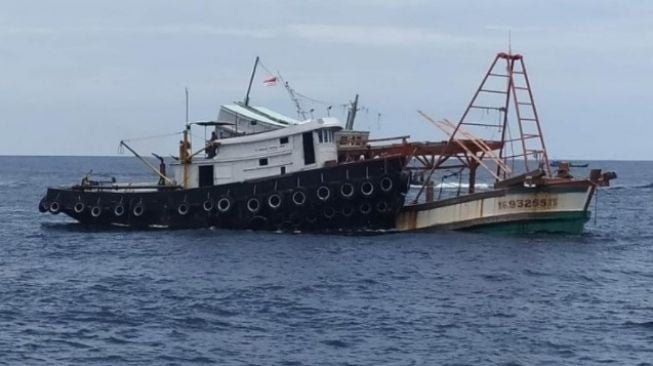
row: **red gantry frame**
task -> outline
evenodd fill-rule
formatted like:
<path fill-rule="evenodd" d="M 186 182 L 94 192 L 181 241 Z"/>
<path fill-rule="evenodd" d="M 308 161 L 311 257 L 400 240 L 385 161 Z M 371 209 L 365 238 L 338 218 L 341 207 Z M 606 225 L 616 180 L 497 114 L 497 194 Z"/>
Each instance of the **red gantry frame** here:
<path fill-rule="evenodd" d="M 495 179 L 495 183 L 512 180 L 517 170 L 525 174 L 537 170 L 541 177 L 551 177 L 548 157 L 530 83 L 522 55 L 501 52 L 497 54 L 457 125 L 445 119 L 437 120 L 419 110 L 419 114 L 448 136 L 447 141 L 435 142 L 408 142 L 409 136 L 364 141 L 358 144 L 340 144 L 340 160 L 347 160 L 401 154 L 416 162 L 409 168 L 418 172 L 425 178 L 414 202 L 418 200 L 436 170 L 458 168 L 467 170 L 469 177 L 469 194 L 474 192 L 477 168 L 482 165 Z M 520 159 L 523 163 L 523 169 L 514 165 Z M 444 164 L 453 158 L 458 162 Z"/>

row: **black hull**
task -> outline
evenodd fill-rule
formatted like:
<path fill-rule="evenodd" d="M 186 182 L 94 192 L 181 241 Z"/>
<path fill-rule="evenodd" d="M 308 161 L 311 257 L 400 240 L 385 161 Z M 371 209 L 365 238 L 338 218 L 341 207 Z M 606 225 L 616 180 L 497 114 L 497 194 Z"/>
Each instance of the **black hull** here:
<path fill-rule="evenodd" d="M 187 189 L 170 189 L 165 188 L 128 192 L 108 188 L 103 189 L 74 187 L 68 188 L 50 188 L 38 207 L 42 212 L 63 213 L 86 225 L 101 226 L 119 226 L 139 228 L 182 228 L 215 227 L 230 229 L 240 229 L 321 232 L 350 232 L 394 229 L 394 221 L 403 204 L 408 187 L 409 176 L 403 171 L 405 159 L 399 156 L 362 161 L 268 178 L 224 185 Z"/>

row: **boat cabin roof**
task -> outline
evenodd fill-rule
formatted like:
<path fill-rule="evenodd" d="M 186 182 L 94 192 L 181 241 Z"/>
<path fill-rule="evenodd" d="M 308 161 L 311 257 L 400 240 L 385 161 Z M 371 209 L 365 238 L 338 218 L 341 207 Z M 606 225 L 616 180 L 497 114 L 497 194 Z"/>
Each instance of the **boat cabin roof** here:
<path fill-rule="evenodd" d="M 338 119 L 331 117 L 326 117 L 308 121 L 300 124 L 292 125 L 283 128 L 238 136 L 218 140 L 220 145 L 233 145 L 267 140 L 289 136 L 324 128 L 342 129 L 342 125 Z"/>
<path fill-rule="evenodd" d="M 229 104 L 220 106 L 222 109 L 232 114 L 242 118 L 256 121 L 278 127 L 285 127 L 292 125 L 300 124 L 301 122 L 279 113 L 264 107 L 248 106 L 239 103 L 237 104 Z"/>

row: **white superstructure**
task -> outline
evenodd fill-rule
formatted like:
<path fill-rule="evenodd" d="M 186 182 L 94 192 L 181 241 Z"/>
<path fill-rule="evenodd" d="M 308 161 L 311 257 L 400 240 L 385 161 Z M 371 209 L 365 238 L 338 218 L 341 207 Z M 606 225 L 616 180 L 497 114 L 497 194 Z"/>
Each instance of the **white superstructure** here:
<path fill-rule="evenodd" d="M 218 122 L 225 124 L 216 128 L 216 132 L 219 138 L 225 138 L 229 137 L 262 132 L 291 126 L 304 123 L 264 107 L 246 105 L 242 103 L 235 103 L 221 106 L 218 116 Z"/>
<path fill-rule="evenodd" d="M 330 163 L 336 164 L 338 158 L 335 133 L 343 128 L 341 124 L 336 118 L 321 118 L 315 120 L 257 133 L 252 133 L 240 136 L 218 139 L 217 143 L 216 156 L 212 158 L 194 157 L 191 163 L 185 166 L 181 162 L 173 163 L 172 167 L 175 181 L 180 183 L 186 181 L 186 189 L 204 186 L 219 185 L 272 176 L 282 175 L 304 170 L 320 168 Z M 184 169 L 188 177 L 184 181 Z"/>

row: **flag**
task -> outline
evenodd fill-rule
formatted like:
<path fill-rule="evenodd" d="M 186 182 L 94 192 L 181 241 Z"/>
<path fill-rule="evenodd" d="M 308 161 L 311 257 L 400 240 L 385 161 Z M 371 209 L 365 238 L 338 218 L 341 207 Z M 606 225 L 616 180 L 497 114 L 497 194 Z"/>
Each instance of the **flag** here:
<path fill-rule="evenodd" d="M 277 77 L 275 75 L 264 80 L 263 82 L 265 86 L 276 86 L 277 81 Z"/>

